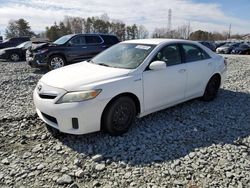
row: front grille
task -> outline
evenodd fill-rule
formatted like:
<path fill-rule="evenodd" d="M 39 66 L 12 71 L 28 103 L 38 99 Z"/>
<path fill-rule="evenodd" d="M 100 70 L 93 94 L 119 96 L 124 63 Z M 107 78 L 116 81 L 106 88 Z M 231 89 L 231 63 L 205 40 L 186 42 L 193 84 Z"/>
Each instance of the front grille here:
<path fill-rule="evenodd" d="M 43 99 L 54 99 L 58 96 L 54 95 L 42 94 L 41 94 L 39 94 L 39 97 Z"/>
<path fill-rule="evenodd" d="M 54 123 L 57 124 L 57 119 L 54 117 L 46 114 L 42 112 L 41 113 L 45 118 Z"/>

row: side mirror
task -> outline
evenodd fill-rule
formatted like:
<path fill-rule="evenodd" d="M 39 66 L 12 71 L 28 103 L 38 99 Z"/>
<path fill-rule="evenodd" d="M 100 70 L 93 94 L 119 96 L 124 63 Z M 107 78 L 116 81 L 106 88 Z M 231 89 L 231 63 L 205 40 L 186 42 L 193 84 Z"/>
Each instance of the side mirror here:
<path fill-rule="evenodd" d="M 167 67 L 165 62 L 163 61 L 156 61 L 152 62 L 149 66 L 150 70 L 162 70 L 167 68 L 165 67 Z"/>

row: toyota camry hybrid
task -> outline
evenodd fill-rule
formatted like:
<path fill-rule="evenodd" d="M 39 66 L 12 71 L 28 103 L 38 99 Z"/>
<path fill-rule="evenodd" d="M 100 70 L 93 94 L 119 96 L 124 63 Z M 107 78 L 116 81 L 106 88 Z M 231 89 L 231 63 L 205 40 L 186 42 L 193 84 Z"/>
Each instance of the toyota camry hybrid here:
<path fill-rule="evenodd" d="M 90 60 L 54 70 L 44 75 L 38 83 L 33 95 L 37 112 L 40 118 L 48 125 L 64 133 L 77 134 L 83 134 L 103 130 L 107 132 L 111 135 L 120 135 L 127 132 L 136 117 L 141 117 L 191 99 L 199 97 L 206 101 L 210 101 L 215 98 L 224 79 L 227 68 L 224 58 L 216 54 L 199 43 L 185 40 L 167 39 L 143 39 L 122 42 L 117 44 L 101 53 Z"/>

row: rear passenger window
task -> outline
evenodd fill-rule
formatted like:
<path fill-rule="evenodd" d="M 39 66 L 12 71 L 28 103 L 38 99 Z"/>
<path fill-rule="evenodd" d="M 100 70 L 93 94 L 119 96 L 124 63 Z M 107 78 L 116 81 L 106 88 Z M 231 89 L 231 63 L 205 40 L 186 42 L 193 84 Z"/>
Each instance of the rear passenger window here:
<path fill-rule="evenodd" d="M 119 42 L 118 38 L 114 36 L 102 35 L 101 36 L 105 42 L 107 44 L 111 44 L 109 45 L 115 44 Z"/>
<path fill-rule="evenodd" d="M 202 60 L 210 58 L 210 57 L 205 51 L 198 47 L 194 45 L 184 44 L 182 46 L 184 51 L 185 57 L 186 62 L 190 62 Z"/>
<path fill-rule="evenodd" d="M 86 43 L 89 44 L 97 44 L 102 43 L 102 39 L 98 36 L 85 36 Z"/>
<path fill-rule="evenodd" d="M 153 60 L 154 61 L 165 61 L 167 65 L 167 66 L 178 65 L 176 64 L 181 64 L 181 57 L 179 47 L 176 45 L 169 45 L 167 46 L 162 48 L 157 54 Z"/>

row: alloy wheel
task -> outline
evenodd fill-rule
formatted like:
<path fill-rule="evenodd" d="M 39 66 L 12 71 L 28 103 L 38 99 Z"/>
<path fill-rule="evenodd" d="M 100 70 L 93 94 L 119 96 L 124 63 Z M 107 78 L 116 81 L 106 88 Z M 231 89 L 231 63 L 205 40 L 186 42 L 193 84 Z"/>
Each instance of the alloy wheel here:
<path fill-rule="evenodd" d="M 51 59 L 50 65 L 52 70 L 65 66 L 63 65 L 65 64 L 63 59 L 60 57 L 56 57 L 58 56 L 54 57 Z"/>

